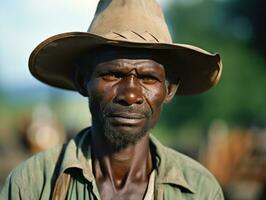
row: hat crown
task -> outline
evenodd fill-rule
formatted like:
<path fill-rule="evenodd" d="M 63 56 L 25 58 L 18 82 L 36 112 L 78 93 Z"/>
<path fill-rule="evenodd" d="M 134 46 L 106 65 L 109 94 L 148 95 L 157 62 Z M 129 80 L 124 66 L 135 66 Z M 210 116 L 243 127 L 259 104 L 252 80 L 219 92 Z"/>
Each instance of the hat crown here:
<path fill-rule="evenodd" d="M 158 3 L 154 0 L 100 0 L 98 4 L 94 18 L 91 25 L 88 30 L 88 32 L 102 36 L 109 39 L 118 40 L 123 40 L 133 42 L 172 43 L 172 40 L 167 26 L 164 17 L 162 10 Z"/>

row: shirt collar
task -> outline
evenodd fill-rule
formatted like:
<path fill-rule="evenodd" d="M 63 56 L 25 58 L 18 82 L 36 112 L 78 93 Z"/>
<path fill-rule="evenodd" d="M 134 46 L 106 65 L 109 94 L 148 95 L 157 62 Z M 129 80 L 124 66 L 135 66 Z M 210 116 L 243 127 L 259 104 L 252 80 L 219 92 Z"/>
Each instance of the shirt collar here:
<path fill-rule="evenodd" d="M 90 127 L 82 131 L 73 139 L 67 144 L 65 152 L 65 156 L 64 156 L 60 170 L 60 174 L 71 168 L 77 168 L 82 170 L 84 177 L 88 179 L 91 183 L 94 179 L 92 167 L 91 151 L 90 138 Z M 164 146 L 154 137 L 150 135 L 151 147 L 154 152 L 156 156 L 156 169 L 157 173 L 156 182 L 163 184 L 171 184 L 180 187 L 180 186 L 186 189 L 191 193 L 195 193 L 193 189 L 189 185 L 185 179 L 180 162 L 176 157 L 173 159 L 169 157 L 169 148 Z"/>
<path fill-rule="evenodd" d="M 170 184 L 174 185 L 178 187 L 182 187 L 192 193 L 195 193 L 195 191 L 188 183 L 185 178 L 185 177 L 181 163 L 181 162 L 175 154 L 176 152 L 164 146 L 154 137 L 152 135 L 150 136 L 151 142 L 151 147 L 152 149 L 155 153 L 157 157 L 156 156 L 157 176 L 157 182 L 160 184 Z M 170 153 L 170 151 L 173 151 L 173 153 Z"/>
<path fill-rule="evenodd" d="M 84 177 L 88 179 L 88 181 L 92 182 L 94 178 L 93 174 L 91 156 L 90 133 L 89 135 L 90 129 L 91 128 L 87 128 L 87 129 L 82 130 L 75 138 L 70 140 L 67 145 L 66 147 L 65 154 L 67 156 L 64 156 L 60 170 L 60 173 L 62 173 L 69 169 L 73 169 L 74 168 L 82 170 Z"/>

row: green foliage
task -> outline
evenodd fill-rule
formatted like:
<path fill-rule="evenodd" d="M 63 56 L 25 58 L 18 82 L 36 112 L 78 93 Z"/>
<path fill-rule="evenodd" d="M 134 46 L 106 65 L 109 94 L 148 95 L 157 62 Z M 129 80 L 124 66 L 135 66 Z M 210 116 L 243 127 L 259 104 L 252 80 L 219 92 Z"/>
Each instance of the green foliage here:
<path fill-rule="evenodd" d="M 223 3 L 216 1 L 206 0 L 199 3 L 186 5 L 180 3 L 180 1 L 173 2 L 168 8 L 166 18 L 170 25 L 172 34 L 175 42 L 192 44 L 203 48 L 210 51 L 214 50 L 220 53 L 224 66 L 222 76 L 220 83 L 208 92 L 195 96 L 185 96 L 176 97 L 175 100 L 165 107 L 162 114 L 161 125 L 169 128 L 167 130 L 176 130 L 180 127 L 189 127 L 202 128 L 207 127 L 212 120 L 217 119 L 223 119 L 232 126 L 239 125 L 246 125 L 252 122 L 265 120 L 266 114 L 266 107 L 264 104 L 266 97 L 265 87 L 266 83 L 265 75 L 266 71 L 264 58 L 255 50 L 251 48 L 250 41 L 234 35 L 231 27 L 235 24 L 230 24 L 229 11 L 229 4 Z"/>

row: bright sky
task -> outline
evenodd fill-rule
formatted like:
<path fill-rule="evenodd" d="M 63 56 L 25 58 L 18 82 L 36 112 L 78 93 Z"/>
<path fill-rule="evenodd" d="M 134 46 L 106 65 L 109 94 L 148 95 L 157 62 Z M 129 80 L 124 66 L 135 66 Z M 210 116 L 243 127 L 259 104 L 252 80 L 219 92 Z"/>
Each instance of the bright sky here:
<path fill-rule="evenodd" d="M 17 0 L 2 0 L 0 3 L 0 25 L 1 23 L 0 36 L 0 87 L 7 89 L 7 88 L 16 89 L 21 87 L 36 86 L 40 86 L 41 83 L 35 80 L 31 75 L 28 69 L 28 58 L 32 50 L 43 40 L 53 35 L 64 32 L 73 31 L 86 31 L 93 17 L 98 1 L 99 0 Z M 159 3 L 164 6 L 169 0 L 158 0 Z"/>

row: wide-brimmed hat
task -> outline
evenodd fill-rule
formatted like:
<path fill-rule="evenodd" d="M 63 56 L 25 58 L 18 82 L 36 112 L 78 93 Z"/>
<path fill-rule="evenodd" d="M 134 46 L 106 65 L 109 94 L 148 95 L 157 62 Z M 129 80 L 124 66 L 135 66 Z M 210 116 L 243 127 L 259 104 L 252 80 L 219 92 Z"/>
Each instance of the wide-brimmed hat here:
<path fill-rule="evenodd" d="M 175 68 L 176 77 L 180 84 L 177 93 L 179 95 L 187 95 L 200 93 L 207 90 L 213 86 L 219 81 L 222 69 L 222 63 L 219 55 L 210 53 L 193 45 L 173 43 L 160 6 L 155 0 L 100 0 L 93 20 L 87 32 L 69 32 L 56 35 L 45 40 L 36 47 L 31 54 L 29 61 L 29 68 L 33 76 L 45 83 L 62 89 L 76 90 L 73 80 L 74 78 L 76 67 L 75 63 L 81 55 L 90 50 L 97 49 L 101 46 L 117 46 L 129 48 L 159 49 L 162 54 L 166 54 L 172 68 Z"/>

